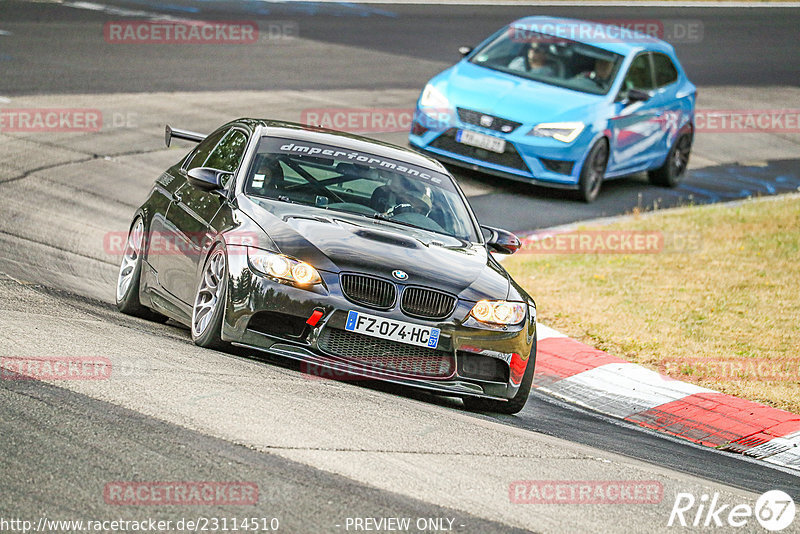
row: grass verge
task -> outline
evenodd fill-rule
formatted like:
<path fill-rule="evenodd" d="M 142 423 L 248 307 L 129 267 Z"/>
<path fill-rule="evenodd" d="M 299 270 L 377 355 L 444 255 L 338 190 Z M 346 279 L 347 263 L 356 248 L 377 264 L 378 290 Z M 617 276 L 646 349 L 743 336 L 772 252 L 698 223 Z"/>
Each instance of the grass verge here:
<path fill-rule="evenodd" d="M 526 287 L 537 302 L 540 321 L 592 346 L 673 377 L 800 414 L 800 194 L 745 202 L 734 206 L 722 204 L 665 211 L 644 217 L 637 216 L 608 225 L 577 228 L 572 234 L 589 235 L 592 244 L 604 244 L 590 253 L 552 254 L 543 239 L 536 247 L 527 246 L 503 263 L 517 281 Z M 597 251 L 621 241 L 608 236 L 644 235 L 639 244 L 653 243 L 652 235 L 658 236 L 661 247 L 649 248 L 647 253 L 610 253 Z"/>

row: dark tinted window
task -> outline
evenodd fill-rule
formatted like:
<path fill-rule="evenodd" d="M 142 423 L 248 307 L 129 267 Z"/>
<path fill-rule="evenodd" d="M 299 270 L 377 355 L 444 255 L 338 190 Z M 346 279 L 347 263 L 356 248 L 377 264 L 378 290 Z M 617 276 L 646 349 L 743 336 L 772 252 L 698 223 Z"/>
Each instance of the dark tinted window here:
<path fill-rule="evenodd" d="M 678 73 L 677 70 L 669 57 L 664 54 L 654 53 L 652 57 L 654 65 L 656 81 L 656 87 L 662 87 L 668 85 L 676 81 L 678 77 Z"/>
<path fill-rule="evenodd" d="M 623 82 L 622 91 L 627 91 L 631 89 L 635 89 L 644 91 L 648 91 L 654 88 L 652 73 L 648 54 L 644 53 L 636 57 L 631 64 L 625 77 Z"/>
<path fill-rule="evenodd" d="M 430 168 L 419 167 L 407 161 L 396 160 L 354 150 L 304 141 L 263 137 L 253 158 L 244 188 L 245 195 L 313 206 L 317 208 L 383 221 L 377 224 L 396 224 L 448 235 L 464 241 L 478 241 L 470 211 L 450 177 Z"/>
<path fill-rule="evenodd" d="M 231 130 L 222 140 L 211 153 L 203 166 L 230 172 L 235 172 L 238 167 L 243 155 L 247 142 L 247 137 L 242 131 L 236 130 Z"/>
<path fill-rule="evenodd" d="M 209 153 L 213 150 L 228 130 L 218 130 L 210 135 L 198 145 L 193 153 L 189 162 L 186 166 L 187 171 L 193 168 L 202 167 L 208 157 Z"/>

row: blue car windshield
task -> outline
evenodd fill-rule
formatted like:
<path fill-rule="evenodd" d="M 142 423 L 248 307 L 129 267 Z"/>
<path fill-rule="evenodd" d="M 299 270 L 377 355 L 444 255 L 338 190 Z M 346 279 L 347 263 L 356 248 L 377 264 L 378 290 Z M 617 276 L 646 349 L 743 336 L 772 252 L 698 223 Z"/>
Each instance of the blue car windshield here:
<path fill-rule="evenodd" d="M 618 72 L 623 59 L 621 55 L 583 43 L 510 26 L 485 46 L 472 55 L 469 61 L 473 64 L 540 82 L 592 94 L 607 94 Z"/>

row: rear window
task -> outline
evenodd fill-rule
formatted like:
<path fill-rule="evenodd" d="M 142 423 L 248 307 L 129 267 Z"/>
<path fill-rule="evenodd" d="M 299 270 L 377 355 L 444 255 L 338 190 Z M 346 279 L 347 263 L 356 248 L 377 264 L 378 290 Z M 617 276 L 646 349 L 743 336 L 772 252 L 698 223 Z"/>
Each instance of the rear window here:
<path fill-rule="evenodd" d="M 677 81 L 678 73 L 676 68 L 670 58 L 664 54 L 659 53 L 655 53 L 652 55 L 655 71 L 656 83 L 657 87 L 662 87 L 668 85 Z"/>

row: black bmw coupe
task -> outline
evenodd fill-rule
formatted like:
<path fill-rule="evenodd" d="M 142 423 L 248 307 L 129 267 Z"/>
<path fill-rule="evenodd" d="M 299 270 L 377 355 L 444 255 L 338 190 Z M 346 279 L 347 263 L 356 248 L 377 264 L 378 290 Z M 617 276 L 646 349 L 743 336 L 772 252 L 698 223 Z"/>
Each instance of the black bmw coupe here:
<path fill-rule="evenodd" d="M 480 226 L 458 184 L 440 163 L 410 150 L 348 134 L 279 121 L 240 118 L 207 135 L 166 127 L 166 143 L 176 138 L 197 142 L 196 147 L 157 179 L 145 203 L 135 212 L 125 246 L 116 289 L 116 304 L 123 313 L 154 319 L 170 318 L 188 326 L 195 344 L 216 349 L 232 344 L 300 360 L 304 367 L 410 385 L 445 395 L 461 397 L 468 409 L 516 414 L 525 405 L 532 383 L 536 351 L 536 310 L 534 301 L 508 274 L 491 253 L 510 254 L 520 247 L 519 239 L 506 231 Z"/>

